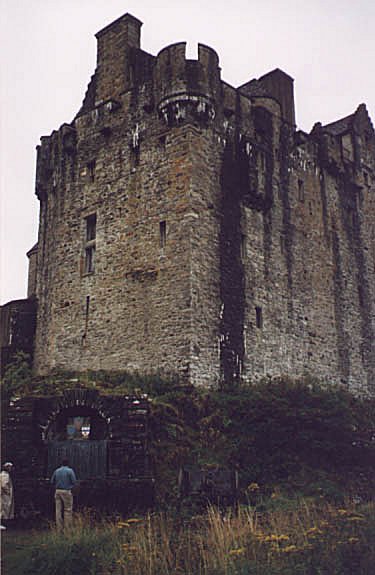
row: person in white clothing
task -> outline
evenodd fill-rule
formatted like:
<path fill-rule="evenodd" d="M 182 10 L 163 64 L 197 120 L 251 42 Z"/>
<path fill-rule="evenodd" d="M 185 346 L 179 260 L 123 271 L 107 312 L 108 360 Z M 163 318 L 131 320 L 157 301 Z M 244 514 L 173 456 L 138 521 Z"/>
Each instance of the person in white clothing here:
<path fill-rule="evenodd" d="M 3 469 L 0 475 L 1 487 L 1 499 L 0 497 L 1 506 L 0 510 L 2 523 L 10 519 L 14 519 L 14 492 L 12 479 L 10 474 L 14 466 L 11 462 L 7 462 L 3 465 Z M 1 530 L 7 529 L 5 525 L 1 524 Z"/>

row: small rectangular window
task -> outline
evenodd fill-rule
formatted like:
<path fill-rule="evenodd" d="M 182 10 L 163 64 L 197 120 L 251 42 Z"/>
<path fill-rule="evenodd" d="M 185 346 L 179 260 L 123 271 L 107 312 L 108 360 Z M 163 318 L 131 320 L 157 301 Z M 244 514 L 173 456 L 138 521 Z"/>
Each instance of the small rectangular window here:
<path fill-rule="evenodd" d="M 161 221 L 159 224 L 160 243 L 160 248 L 164 248 L 166 244 L 166 221 Z"/>
<path fill-rule="evenodd" d="M 85 253 L 85 257 L 84 274 L 93 273 L 95 270 L 95 261 L 96 239 L 96 214 L 91 214 L 85 218 L 85 243 L 84 247 Z"/>
<path fill-rule="evenodd" d="M 255 307 L 256 317 L 256 326 L 258 329 L 262 329 L 263 325 L 262 308 L 258 306 Z"/>
<path fill-rule="evenodd" d="M 285 250 L 285 238 L 282 234 L 280 237 L 280 248 L 281 254 L 284 254 Z"/>
<path fill-rule="evenodd" d="M 95 246 L 90 246 L 85 249 L 85 273 L 93 273 L 95 270 Z"/>
<path fill-rule="evenodd" d="M 298 197 L 299 201 L 304 201 L 304 181 L 300 179 L 298 181 Z"/>
<path fill-rule="evenodd" d="M 95 178 L 96 162 L 96 160 L 92 160 L 87 164 L 88 176 L 90 182 L 94 182 Z"/>
<path fill-rule="evenodd" d="M 86 300 L 85 315 L 86 320 L 87 320 L 89 316 L 90 300 L 90 296 L 86 296 Z"/>
<path fill-rule="evenodd" d="M 92 214 L 86 218 L 86 241 L 88 241 L 95 240 L 96 236 L 96 214 Z"/>

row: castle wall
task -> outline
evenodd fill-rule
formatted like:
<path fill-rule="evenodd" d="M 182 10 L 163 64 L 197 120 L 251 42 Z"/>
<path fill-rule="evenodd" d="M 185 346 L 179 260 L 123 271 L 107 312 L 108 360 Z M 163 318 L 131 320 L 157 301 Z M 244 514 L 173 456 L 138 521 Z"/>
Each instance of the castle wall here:
<path fill-rule="evenodd" d="M 346 384 L 356 391 L 373 392 L 374 379 L 375 283 L 375 214 L 374 195 L 375 141 L 372 125 L 363 106 L 349 118 L 328 126 L 316 126 L 310 135 L 295 131 L 292 79 L 279 69 L 236 89 L 221 81 L 217 54 L 207 46 L 199 45 L 198 60 L 186 60 L 184 42 L 169 46 L 153 57 L 139 49 L 140 22 L 128 15 L 98 33 L 98 65 L 76 119 L 42 140 L 38 153 L 37 193 L 41 203 L 37 267 L 38 316 L 34 367 L 38 374 L 54 369 L 122 369 L 144 373 L 159 371 L 176 374 L 196 385 L 231 385 L 268 376 L 314 376 L 327 381 Z"/>
<path fill-rule="evenodd" d="M 21 300 L 14 300 L 4 305 L 0 306 L 0 376 L 3 377 L 9 365 L 15 361 L 19 352 L 26 354 L 26 361 L 31 365 L 32 362 L 34 337 L 36 320 L 36 303 L 34 299 L 23 299 Z"/>
<path fill-rule="evenodd" d="M 44 330 L 40 329 L 39 355 L 36 360 L 37 370 L 44 371 L 56 367 L 78 369 L 151 369 L 185 370 L 184 362 L 188 355 L 187 331 L 189 322 L 189 236 L 183 217 L 188 208 L 188 198 L 185 193 L 190 179 L 190 165 L 184 135 L 170 133 L 164 144 L 148 125 L 138 153 L 129 147 L 130 133 L 125 141 L 121 132 L 124 126 L 119 117 L 106 147 L 85 148 L 94 134 L 91 118 L 84 118 L 77 122 L 77 182 L 66 199 L 64 213 L 54 221 L 54 205 L 48 205 L 54 233 L 49 229 L 47 233 L 49 243 L 42 266 L 49 271 L 42 285 L 48 284 L 47 298 L 39 295 L 41 302 L 46 299 L 51 307 L 38 322 L 54 335 L 47 337 L 48 350 L 43 349 Z M 96 214 L 95 272 L 85 273 L 85 224 L 92 214 Z M 166 242 L 163 248 L 160 244 L 160 221 L 166 221 Z M 95 156 L 95 181 L 91 181 L 87 166 Z"/>
<path fill-rule="evenodd" d="M 372 240 L 374 215 L 370 188 L 361 186 L 361 173 L 354 178 L 344 172 L 331 174 L 319 162 L 315 142 L 309 142 L 294 148 L 288 162 L 288 178 L 283 179 L 283 167 L 279 164 L 271 218 L 272 236 L 267 240 L 264 214 L 245 209 L 247 240 L 246 279 L 253 291 L 247 299 L 245 374 L 250 380 L 265 375 L 275 376 L 284 373 L 291 376 L 314 375 L 322 380 L 349 385 L 353 390 L 373 392 L 374 373 L 373 328 L 374 304 L 373 248 L 367 249 Z M 257 327 L 255 307 L 262 308 L 262 326 Z M 264 249 L 268 242 L 269 252 Z"/>

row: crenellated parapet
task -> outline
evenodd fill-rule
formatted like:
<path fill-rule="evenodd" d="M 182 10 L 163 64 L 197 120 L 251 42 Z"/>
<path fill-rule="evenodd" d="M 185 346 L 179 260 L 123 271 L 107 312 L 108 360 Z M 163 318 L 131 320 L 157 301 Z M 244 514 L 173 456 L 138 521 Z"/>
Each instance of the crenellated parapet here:
<path fill-rule="evenodd" d="M 61 174 L 62 166 L 67 160 L 72 161 L 76 155 L 77 141 L 76 131 L 74 127 L 68 124 L 63 124 L 58 131 L 54 131 L 50 136 L 45 136 L 41 137 L 41 143 L 37 148 L 36 185 L 36 194 L 41 201 L 46 195 L 50 186 L 53 190 L 57 185 Z"/>
<path fill-rule="evenodd" d="M 316 158 L 321 168 L 325 169 L 333 176 L 340 177 L 344 176 L 354 178 L 356 174 L 364 170 L 370 171 L 373 160 L 375 149 L 375 141 L 374 130 L 365 105 L 361 104 L 354 113 L 339 120 L 323 126 L 319 121 L 315 124 L 308 138 L 314 144 L 316 152 Z"/>
<path fill-rule="evenodd" d="M 168 126 L 178 125 L 188 120 L 207 124 L 215 118 L 217 102 L 221 90 L 219 60 L 215 51 L 202 44 L 198 44 L 198 60 L 186 59 L 186 43 L 182 42 L 164 48 L 157 56 L 154 71 L 154 87 L 158 113 Z"/>

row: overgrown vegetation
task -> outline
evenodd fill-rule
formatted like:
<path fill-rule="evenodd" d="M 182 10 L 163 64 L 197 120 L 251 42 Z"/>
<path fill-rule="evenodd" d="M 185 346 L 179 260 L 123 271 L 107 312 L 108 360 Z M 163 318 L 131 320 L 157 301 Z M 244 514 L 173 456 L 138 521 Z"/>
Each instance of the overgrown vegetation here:
<path fill-rule="evenodd" d="M 1 381 L 1 398 L 4 403 L 8 401 L 12 396 L 25 395 L 32 392 L 33 386 L 33 380 L 30 365 L 30 356 L 24 352 L 20 351 L 15 355 L 14 361 L 7 367 L 4 376 Z"/>
<path fill-rule="evenodd" d="M 7 572 L 13 575 L 79 575 L 83 573 L 94 575 L 223 575 L 313 575 L 370 575 L 373 571 L 375 556 L 373 543 L 375 535 L 375 510 L 373 505 L 335 507 L 326 503 L 318 505 L 310 500 L 290 500 L 287 512 L 275 493 L 272 499 L 274 508 L 260 513 L 255 506 L 241 506 L 237 511 L 229 510 L 225 514 L 214 508 L 209 508 L 205 513 L 183 521 L 177 515 L 155 514 L 144 517 L 103 523 L 93 522 L 88 515 L 76 516 L 73 529 L 62 535 L 53 528 L 46 533 L 34 533 L 22 551 L 9 548 L 6 558 Z"/>
<path fill-rule="evenodd" d="M 332 386 L 322 386 L 311 380 L 293 381 L 285 377 L 231 390 L 202 390 L 181 385 L 176 378 L 157 375 L 143 376 L 121 372 L 93 372 L 78 373 L 56 372 L 46 377 L 32 378 L 26 358 L 21 354 L 5 375 L 3 398 L 27 394 L 46 395 L 60 393 L 68 387 L 93 387 L 101 393 L 147 393 L 151 401 L 150 436 L 150 450 L 155 466 L 157 503 L 164 509 L 177 503 L 177 477 L 180 466 L 221 467 L 238 470 L 243 493 L 247 485 L 254 482 L 260 485 L 264 496 L 272 492 L 276 486 L 284 492 L 327 497 L 331 501 L 341 501 L 349 494 L 366 500 L 373 495 L 375 486 L 373 467 L 375 459 L 375 403 L 373 399 L 355 397 L 345 389 Z"/>
<path fill-rule="evenodd" d="M 152 419 L 152 448 L 161 485 L 159 497 L 170 501 L 172 489 L 176 482 L 176 468 L 180 465 L 216 466 L 239 470 L 242 489 L 253 481 L 262 486 L 262 494 L 267 495 L 277 486 L 285 492 L 324 496 L 330 500 L 341 501 L 348 493 L 365 499 L 374 494 L 373 464 L 375 459 L 374 423 L 375 415 L 374 402 L 354 397 L 344 390 L 285 380 L 265 382 L 229 393 L 218 391 L 204 393 L 192 390 L 188 393 L 175 390 L 165 394 L 155 402 Z"/>
<path fill-rule="evenodd" d="M 79 573 L 129 575 L 150 574 L 254 575 L 345 574 L 371 575 L 374 562 L 375 517 L 373 504 L 367 503 L 374 495 L 375 427 L 375 400 L 355 397 L 343 388 L 323 386 L 311 381 L 269 380 L 246 387 L 230 390 L 201 390 L 181 385 L 176 378 L 156 375 L 145 377 L 119 372 L 54 373 L 44 378 L 32 378 L 27 358 L 21 354 L 7 372 L 2 383 L 2 402 L 5 406 L 11 398 L 32 394 L 49 395 L 61 393 L 68 387 L 96 388 L 100 393 L 139 394 L 147 393 L 151 402 L 150 433 L 150 450 L 155 470 L 157 503 L 155 513 L 133 521 L 129 519 L 110 523 L 94 521 L 89 515 L 77 516 L 73 530 L 63 536 L 53 530 L 33 534 L 29 545 L 13 554 L 10 545 L 7 556 L 12 575 L 46 573 L 59 575 Z M 237 469 L 241 480 L 240 506 L 237 510 L 199 509 L 197 516 L 178 505 L 177 475 L 181 466 L 188 467 Z"/>

